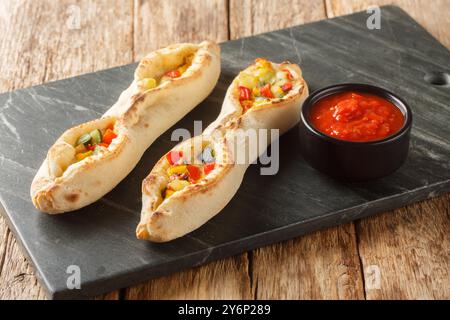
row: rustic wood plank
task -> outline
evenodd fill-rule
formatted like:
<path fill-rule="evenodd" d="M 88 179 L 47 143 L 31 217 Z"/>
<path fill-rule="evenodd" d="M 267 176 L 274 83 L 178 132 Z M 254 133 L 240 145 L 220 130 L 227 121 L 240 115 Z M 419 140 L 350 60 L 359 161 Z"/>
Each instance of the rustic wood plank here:
<path fill-rule="evenodd" d="M 168 276 L 152 280 L 145 284 L 140 285 L 127 289 L 125 299 L 252 299 L 253 295 L 248 272 L 248 260 L 245 254 L 225 259 L 210 263 L 206 265 Z"/>
<path fill-rule="evenodd" d="M 224 41 L 228 39 L 228 11 L 227 1 L 192 0 L 186 1 L 140 1 L 135 1 L 134 38 L 135 59 L 139 59 L 149 51 L 176 42 L 197 42 L 207 39 L 218 41 Z M 246 253 L 238 256 L 211 263 L 207 265 L 161 278 L 127 289 L 125 295 L 125 299 L 250 299 L 253 295 L 251 291 L 248 269 L 248 262 Z"/>
<path fill-rule="evenodd" d="M 11 299 L 45 299 L 45 293 L 35 277 L 33 269 L 28 263 L 24 257 L 14 237 L 10 231 L 6 230 L 5 235 L 4 252 L 2 253 L 4 260 L 0 276 L 0 300 Z M 1 223 L 4 224 L 5 222 L 3 218 L 1 218 Z"/>
<path fill-rule="evenodd" d="M 390 4 L 398 6 L 409 14 L 448 48 L 450 48 L 450 33 L 448 32 L 450 24 L 450 16 L 449 12 L 450 2 L 447 0 L 436 0 L 432 1 L 426 0 L 326 0 L 327 12 L 328 17 L 332 17 L 365 10 L 371 5 L 386 5 Z"/>
<path fill-rule="evenodd" d="M 438 198 L 418 203 L 375 217 L 357 222 L 357 230 L 359 241 L 359 251 L 364 269 L 366 294 L 367 299 L 450 299 L 450 284 L 449 262 L 450 252 L 450 194 Z"/>
<path fill-rule="evenodd" d="M 450 291 L 447 285 L 450 281 L 448 270 L 450 220 L 449 219 L 449 196 L 445 195 L 438 198 L 415 204 L 375 217 L 357 222 L 356 227 L 359 243 L 358 247 L 363 265 L 366 295 L 366 299 L 450 299 Z M 450 49 L 450 17 L 448 13 L 449 0 L 439 0 L 431 2 L 424 0 L 326 0 L 328 17 L 337 16 L 367 9 L 368 5 L 378 5 L 393 4 L 399 6 L 414 18 L 442 43 Z M 381 277 L 377 278 L 380 272 Z"/>
<path fill-rule="evenodd" d="M 255 297 L 259 299 L 317 299 L 321 298 L 338 299 L 360 299 L 364 298 L 361 269 L 357 252 L 356 241 L 353 223 L 345 226 L 330 229 L 302 237 L 298 239 L 256 250 L 252 254 L 252 287 L 255 292 Z M 232 39 L 314 21 L 326 18 L 324 2 L 303 0 L 289 1 L 248 1 L 230 0 L 230 34 Z"/>
<path fill-rule="evenodd" d="M 106 0 L 94 2 L 83 0 L 75 2 L 70 0 L 58 1 L 27 1 L 5 0 L 0 3 L 0 72 L 0 91 L 2 92 L 105 68 L 132 62 L 132 2 L 121 1 L 112 6 L 110 1 Z M 4 220 L 0 219 L 0 228 L 2 267 L 0 273 L 0 299 L 40 299 L 44 297 L 43 290 L 37 282 L 33 271 L 19 249 L 11 232 L 6 228 Z M 118 297 L 117 292 L 107 296 L 107 298 Z"/>
<path fill-rule="evenodd" d="M 314 0 L 310 1 L 300 0 L 279 0 L 275 1 L 271 0 L 249 0 L 245 1 L 237 0 L 230 0 L 230 38 L 233 39 L 257 34 L 293 26 L 324 19 L 326 18 L 324 4 L 322 0 Z"/>
<path fill-rule="evenodd" d="M 254 251 L 253 266 L 253 281 L 257 299 L 364 299 L 364 293 L 355 233 L 353 224 L 345 225 L 318 232 L 292 240 L 260 249 Z"/>
<path fill-rule="evenodd" d="M 51 1 L 30 2 L 9 0 L 0 2 L 0 47 L 0 92 L 5 91 L 129 62 L 136 60 L 150 50 L 175 41 L 197 41 L 207 37 L 219 41 L 227 40 L 227 1 L 211 2 L 204 0 L 197 6 L 197 2 L 192 0 L 182 4 L 134 1 L 111 4 L 106 0 L 93 4 L 86 0 L 78 1 L 81 15 L 81 29 L 69 29 L 66 24 L 71 15 L 68 11 L 72 1 L 61 1 L 55 4 Z M 344 250 L 348 246 L 354 248 L 354 227 L 350 224 L 255 251 L 250 254 L 250 262 L 245 254 L 150 282 L 127 291 L 126 298 L 248 298 L 254 295 L 258 297 L 347 298 L 361 298 L 360 281 L 354 259 L 355 250 Z M 378 266 L 381 272 L 381 289 L 366 288 L 368 298 L 449 298 L 448 285 L 448 249 L 449 195 L 405 208 L 357 223 L 358 245 L 366 275 L 366 286 L 372 279 L 373 266 Z M 324 9 L 322 1 L 248 1 L 242 4 L 234 0 L 230 0 L 230 37 L 235 38 L 325 18 L 320 13 Z M 0 218 L 0 298 L 44 298 L 43 292 L 4 222 Z M 422 24 L 444 44 L 450 47 L 449 24 L 445 0 L 436 0 L 431 6 L 429 1 L 326 0 L 328 17 L 366 9 L 368 4 L 394 3 L 402 7 Z M 117 290 L 104 298 L 118 298 Z M 316 275 L 329 274 L 331 278 L 320 277 Z M 399 234 L 388 233 L 389 227 Z M 277 274 L 280 269 L 288 271 Z M 303 275 L 313 275 L 311 279 Z"/>
<path fill-rule="evenodd" d="M 226 0 L 219 0 L 215 1 L 205 0 L 188 0 L 180 1 L 172 0 L 168 1 L 148 0 L 134 0 L 134 45 L 135 59 L 137 60 L 143 57 L 146 53 L 156 49 L 173 43 L 184 42 L 199 42 L 205 40 L 213 40 L 219 42 L 228 40 L 228 9 Z"/>

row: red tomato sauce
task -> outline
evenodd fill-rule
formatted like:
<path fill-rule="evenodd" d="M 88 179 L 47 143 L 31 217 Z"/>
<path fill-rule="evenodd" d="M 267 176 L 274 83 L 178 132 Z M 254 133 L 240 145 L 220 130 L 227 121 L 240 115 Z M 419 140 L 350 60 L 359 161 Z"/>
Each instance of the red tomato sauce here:
<path fill-rule="evenodd" d="M 311 109 L 310 120 L 316 129 L 325 134 L 334 138 L 349 141 L 361 142 L 381 140 L 398 132 L 403 126 L 405 121 L 405 117 L 398 107 L 389 101 L 381 97 L 375 95 L 359 92 L 343 92 L 326 97 L 318 101 Z"/>

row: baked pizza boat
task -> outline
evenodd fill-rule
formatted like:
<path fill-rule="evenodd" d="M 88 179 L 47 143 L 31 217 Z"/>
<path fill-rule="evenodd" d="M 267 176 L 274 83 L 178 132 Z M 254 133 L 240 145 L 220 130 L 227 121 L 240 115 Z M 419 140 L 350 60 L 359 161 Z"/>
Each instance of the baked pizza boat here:
<path fill-rule="evenodd" d="M 301 70 L 297 65 L 287 62 L 276 64 L 264 59 L 256 59 L 255 63 L 240 73 L 234 80 L 228 89 L 218 118 L 206 128 L 202 134 L 180 143 L 159 160 L 142 184 L 142 209 L 140 222 L 136 229 L 137 238 L 158 242 L 165 242 L 182 236 L 198 228 L 222 210 L 236 193 L 248 168 L 278 135 L 267 134 L 273 129 L 278 129 L 280 135 L 297 124 L 300 119 L 301 106 L 308 95 L 308 87 L 303 79 Z"/>
<path fill-rule="evenodd" d="M 117 102 L 100 118 L 74 127 L 66 131 L 49 150 L 31 185 L 31 199 L 38 210 L 49 213 L 61 213 L 78 209 L 96 201 L 116 186 L 135 167 L 145 150 L 165 131 L 178 121 L 209 95 L 215 86 L 220 74 L 220 49 L 217 44 L 205 41 L 199 44 L 177 44 L 152 52 L 141 61 L 136 69 L 133 82 L 120 96 Z"/>

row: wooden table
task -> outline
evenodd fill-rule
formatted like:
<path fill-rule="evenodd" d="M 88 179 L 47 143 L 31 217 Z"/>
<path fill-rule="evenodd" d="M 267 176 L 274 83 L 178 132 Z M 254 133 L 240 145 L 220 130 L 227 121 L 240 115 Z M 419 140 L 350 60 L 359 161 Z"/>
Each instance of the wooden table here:
<path fill-rule="evenodd" d="M 173 42 L 209 39 L 223 41 L 363 10 L 373 4 L 395 4 L 403 8 L 445 45 L 450 49 L 450 0 L 386 0 L 210 0 L 156 1 L 132 0 L 114 1 L 66 0 L 62 1 L 42 0 L 1 0 L 0 5 L 0 92 L 3 92 L 137 61 L 149 51 Z M 180 299 L 184 298 L 227 299 L 449 299 L 450 199 L 449 194 L 373 217 L 246 253 L 108 294 L 99 299 Z M 4 221 L 0 218 L 0 299 L 45 299 L 43 290 Z"/>

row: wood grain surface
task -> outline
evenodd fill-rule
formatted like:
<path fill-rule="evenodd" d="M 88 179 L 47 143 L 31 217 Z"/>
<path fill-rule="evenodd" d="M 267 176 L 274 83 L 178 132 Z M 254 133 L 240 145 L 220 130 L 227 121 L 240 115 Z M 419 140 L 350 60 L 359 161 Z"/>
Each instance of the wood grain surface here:
<path fill-rule="evenodd" d="M 136 61 L 151 50 L 175 42 L 209 39 L 223 41 L 363 10 L 370 5 L 395 4 L 403 8 L 446 46 L 450 48 L 450 18 L 448 11 L 450 0 L 404 0 L 387 1 L 383 0 L 294 0 L 230 0 L 146 1 L 142 0 L 112 1 L 66 0 L 62 1 L 40 0 L 3 0 L 0 4 L 0 38 L 0 92 L 11 90 Z M 102 296 L 97 299 L 285 299 L 419 299 L 449 298 L 450 196 L 445 195 L 437 198 L 419 203 L 374 217 L 319 232 L 195 268 Z M 4 220 L 0 218 L 0 299 L 44 299 L 45 295 Z"/>

